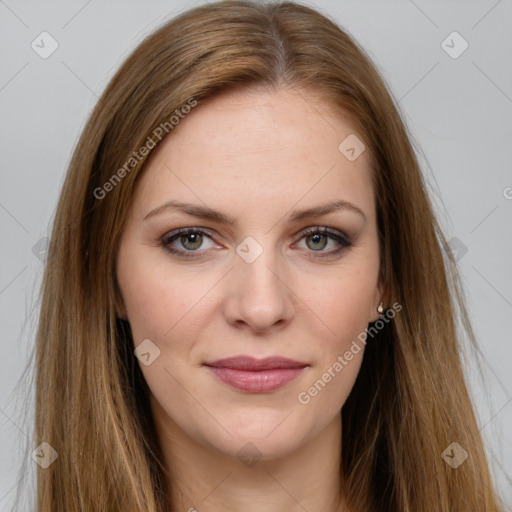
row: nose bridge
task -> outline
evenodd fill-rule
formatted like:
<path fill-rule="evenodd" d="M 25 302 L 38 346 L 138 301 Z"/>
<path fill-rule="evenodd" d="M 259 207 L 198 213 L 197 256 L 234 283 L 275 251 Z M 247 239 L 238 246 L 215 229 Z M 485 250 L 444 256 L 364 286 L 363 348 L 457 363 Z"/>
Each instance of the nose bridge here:
<path fill-rule="evenodd" d="M 245 322 L 260 330 L 273 325 L 280 320 L 288 320 L 292 316 L 294 311 L 291 291 L 286 282 L 286 268 L 276 248 L 271 236 L 258 236 L 258 239 L 248 235 L 236 248 L 237 255 L 233 275 L 234 284 L 231 288 L 228 311 L 230 321 Z"/>
<path fill-rule="evenodd" d="M 269 286 L 280 288 L 283 284 L 278 276 L 281 272 L 280 269 L 282 261 L 276 249 L 272 236 L 268 235 L 257 235 L 258 239 L 252 236 L 246 237 L 236 248 L 236 252 L 238 256 L 236 260 L 236 266 L 248 284 L 252 286 L 260 284 L 265 288 Z M 277 279 L 278 283 L 274 283 Z"/>

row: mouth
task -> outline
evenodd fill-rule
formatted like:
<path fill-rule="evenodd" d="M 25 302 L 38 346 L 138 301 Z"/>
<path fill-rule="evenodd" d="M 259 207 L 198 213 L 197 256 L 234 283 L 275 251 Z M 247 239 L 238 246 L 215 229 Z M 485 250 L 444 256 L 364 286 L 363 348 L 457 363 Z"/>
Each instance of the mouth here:
<path fill-rule="evenodd" d="M 309 365 L 305 363 L 281 357 L 271 357 L 263 359 L 258 359 L 248 356 L 238 356 L 205 363 L 204 364 L 219 380 L 233 388 L 252 393 L 262 393 L 274 391 L 282 387 L 299 376 Z"/>

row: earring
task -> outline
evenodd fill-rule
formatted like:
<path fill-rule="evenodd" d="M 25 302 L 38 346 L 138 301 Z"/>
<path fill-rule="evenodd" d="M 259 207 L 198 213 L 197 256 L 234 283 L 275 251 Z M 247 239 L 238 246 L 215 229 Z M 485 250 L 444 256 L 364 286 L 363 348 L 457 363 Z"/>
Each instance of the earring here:
<path fill-rule="evenodd" d="M 384 313 L 383 301 L 382 303 L 381 301 L 377 309 L 377 310 L 380 314 Z"/>

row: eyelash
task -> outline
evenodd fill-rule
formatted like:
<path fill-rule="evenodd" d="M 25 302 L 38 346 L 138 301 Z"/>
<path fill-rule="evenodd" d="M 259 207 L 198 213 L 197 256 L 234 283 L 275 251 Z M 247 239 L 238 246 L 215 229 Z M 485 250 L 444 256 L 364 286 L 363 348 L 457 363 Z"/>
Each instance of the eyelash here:
<path fill-rule="evenodd" d="M 305 230 L 302 234 L 300 239 L 317 234 L 330 238 L 339 244 L 339 248 L 325 252 L 321 251 L 310 251 L 321 253 L 311 256 L 314 258 L 319 258 L 337 255 L 352 247 L 352 241 L 348 236 L 339 232 L 332 231 L 327 228 L 313 227 Z M 182 236 L 189 234 L 201 234 L 211 238 L 212 233 L 201 228 L 182 228 L 165 235 L 160 241 L 160 245 L 169 252 L 180 257 L 189 258 L 195 258 L 200 257 L 200 253 L 205 251 L 198 250 L 194 251 L 187 250 L 185 251 L 172 248 L 170 245 L 172 242 Z"/>

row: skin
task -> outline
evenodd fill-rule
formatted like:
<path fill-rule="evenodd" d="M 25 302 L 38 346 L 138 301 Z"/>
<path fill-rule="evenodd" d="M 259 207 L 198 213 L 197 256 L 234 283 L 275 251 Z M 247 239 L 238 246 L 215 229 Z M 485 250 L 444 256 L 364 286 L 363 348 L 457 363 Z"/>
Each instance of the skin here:
<path fill-rule="evenodd" d="M 158 435 L 175 491 L 170 498 L 178 510 L 271 512 L 347 510 L 341 490 L 339 468 L 342 447 L 340 411 L 354 385 L 364 353 L 364 343 L 357 343 L 362 349 L 306 404 L 299 403 L 298 394 L 308 390 L 345 353 L 367 325 L 379 318 L 377 308 L 384 295 L 379 277 L 379 254 L 375 203 L 367 151 L 351 162 L 337 148 L 353 130 L 348 119 L 333 115 L 327 104 L 301 90 L 280 89 L 277 93 L 259 89 L 221 95 L 195 108 L 155 150 L 138 181 L 117 257 L 117 277 L 124 304 L 118 314 L 130 321 L 135 347 L 148 338 L 161 352 L 149 365 L 139 364 L 151 391 L 150 404 Z M 236 355 L 250 355 L 257 358 L 279 355 L 307 363 L 309 367 L 282 388 L 268 393 L 251 393 L 230 388 L 209 371 L 202 363 Z M 206 206 L 235 218 L 234 227 L 169 209 L 144 219 L 149 212 L 171 199 Z M 292 210 L 309 208 L 342 199 L 356 205 L 367 219 L 349 208 L 293 223 L 287 219 Z M 193 259 L 170 254 L 159 241 L 174 230 L 185 227 L 208 229 L 213 236 L 176 238 L 169 246 L 199 255 Z M 335 239 L 301 235 L 309 227 L 327 227 L 351 235 L 353 246 L 333 255 L 339 246 Z M 264 251 L 250 264 L 235 249 L 248 237 L 253 237 Z M 252 466 L 236 454 L 248 443 L 246 449 L 260 459 Z"/>

